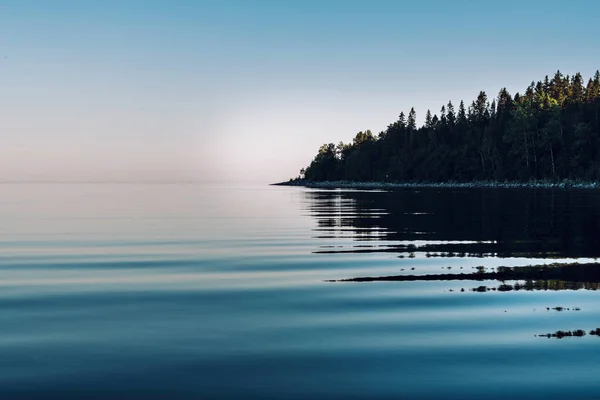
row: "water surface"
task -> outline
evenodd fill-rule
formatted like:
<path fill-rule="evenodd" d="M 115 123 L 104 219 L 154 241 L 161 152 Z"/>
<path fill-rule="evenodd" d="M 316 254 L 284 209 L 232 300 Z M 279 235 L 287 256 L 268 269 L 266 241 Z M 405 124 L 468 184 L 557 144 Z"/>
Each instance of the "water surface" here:
<path fill-rule="evenodd" d="M 560 190 L 444 189 L 383 191 L 315 190 L 289 187 L 245 186 L 233 187 L 190 184 L 1 184 L 0 192 L 0 397 L 4 398 L 405 398 L 596 398 L 600 337 L 588 333 L 600 325 L 598 277 L 594 263 L 600 252 L 600 191 L 590 190 Z M 584 329 L 584 337 L 544 337 L 539 335 Z M 565 264 L 586 263 L 574 269 Z"/>

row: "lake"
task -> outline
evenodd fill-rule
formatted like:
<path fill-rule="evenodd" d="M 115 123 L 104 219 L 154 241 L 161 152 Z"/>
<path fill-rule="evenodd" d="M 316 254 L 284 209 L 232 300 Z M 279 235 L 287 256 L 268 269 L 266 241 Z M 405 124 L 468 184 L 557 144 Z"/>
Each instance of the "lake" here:
<path fill-rule="evenodd" d="M 600 274 L 594 264 L 600 253 L 600 190 L 431 189 L 383 191 L 319 190 L 291 187 L 177 184 L 0 184 L 0 398 L 159 398 L 362 399 L 597 398 L 600 337 L 589 333 L 600 326 Z"/>

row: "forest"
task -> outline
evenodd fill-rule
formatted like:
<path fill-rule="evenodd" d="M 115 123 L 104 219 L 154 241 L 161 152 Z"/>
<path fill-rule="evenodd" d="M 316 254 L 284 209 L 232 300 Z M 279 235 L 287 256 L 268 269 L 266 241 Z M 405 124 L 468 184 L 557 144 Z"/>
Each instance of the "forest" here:
<path fill-rule="evenodd" d="M 417 127 L 415 109 L 411 109 L 407 115 L 400 113 L 398 120 L 376 135 L 369 130 L 358 132 L 350 143 L 323 144 L 309 166 L 300 171 L 300 178 L 308 181 L 449 182 L 490 181 L 506 182 L 557 181 L 568 179 L 591 181 L 600 179 L 600 75 L 598 71 L 586 83 L 580 73 L 569 76 L 557 71 L 552 78 L 546 77 L 540 81 L 531 83 L 523 93 L 516 93 L 513 97 L 504 87 L 491 102 L 484 90 L 467 107 L 462 100 L 457 108 L 451 102 L 441 107 L 439 113 L 427 111 L 423 126 Z"/>

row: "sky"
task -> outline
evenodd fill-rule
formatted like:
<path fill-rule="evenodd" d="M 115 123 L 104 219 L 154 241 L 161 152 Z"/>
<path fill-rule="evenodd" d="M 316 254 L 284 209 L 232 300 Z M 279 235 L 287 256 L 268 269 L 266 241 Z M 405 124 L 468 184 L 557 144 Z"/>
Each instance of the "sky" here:
<path fill-rule="evenodd" d="M 186 0 L 0 0 L 0 181 L 48 180 L 252 182 L 265 183 L 286 180 L 308 165 L 322 143 L 350 141 L 358 131 L 369 129 L 376 133 L 414 106 L 420 122 L 429 108 L 435 113 L 449 101 L 470 103 L 482 89 L 494 98 L 503 86 L 513 94 L 559 69 L 565 74 L 581 72 L 586 80 L 600 67 L 598 46 L 600 5 L 596 0 L 546 1 L 404 1 L 304 0 L 300 1 Z"/>

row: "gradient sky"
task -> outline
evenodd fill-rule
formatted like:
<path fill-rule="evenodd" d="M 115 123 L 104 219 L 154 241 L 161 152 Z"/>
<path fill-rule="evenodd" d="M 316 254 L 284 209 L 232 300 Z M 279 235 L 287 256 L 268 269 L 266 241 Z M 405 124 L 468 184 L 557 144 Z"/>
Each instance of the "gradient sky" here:
<path fill-rule="evenodd" d="M 376 134 L 413 105 L 421 122 L 427 109 L 437 112 L 447 102 L 471 101 L 481 89 L 493 98 L 504 85 L 513 93 L 524 90 L 529 83 L 559 69 L 566 74 L 581 72 L 586 80 L 600 67 L 600 53 L 598 49 L 600 2 L 590 1 L 326 1 L 76 0 L 0 1 L 0 180 L 177 180 L 270 182 L 289 179 L 311 160 L 322 142 L 350 141 L 358 130 L 370 129 Z"/>

